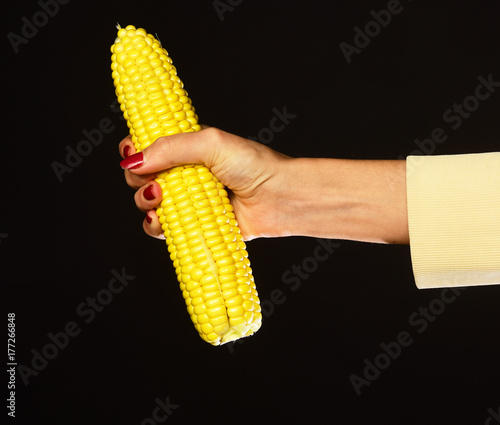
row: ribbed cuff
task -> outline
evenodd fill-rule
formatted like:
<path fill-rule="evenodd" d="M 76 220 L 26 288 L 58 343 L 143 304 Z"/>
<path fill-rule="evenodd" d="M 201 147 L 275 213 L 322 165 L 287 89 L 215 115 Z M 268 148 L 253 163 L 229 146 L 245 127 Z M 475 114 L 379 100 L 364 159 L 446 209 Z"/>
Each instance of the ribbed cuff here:
<path fill-rule="evenodd" d="M 408 215 L 411 257 L 415 281 L 418 288 L 456 287 L 500 284 L 500 153 L 431 156 L 408 156 L 406 162 Z"/>

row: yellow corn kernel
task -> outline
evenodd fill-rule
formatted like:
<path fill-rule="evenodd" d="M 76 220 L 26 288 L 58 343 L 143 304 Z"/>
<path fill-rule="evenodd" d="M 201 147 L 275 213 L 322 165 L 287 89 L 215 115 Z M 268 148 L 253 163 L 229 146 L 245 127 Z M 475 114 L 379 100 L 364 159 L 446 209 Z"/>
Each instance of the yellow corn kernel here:
<path fill-rule="evenodd" d="M 254 333 L 260 328 L 262 320 L 260 303 L 254 283 L 247 252 L 225 188 L 205 165 L 193 164 L 175 167 L 160 174 L 156 179 L 163 191 L 162 202 L 157 207 L 156 213 L 165 235 L 169 253 L 174 265 L 182 294 L 192 321 L 201 338 L 213 345 L 220 345 Z M 118 27 L 117 38 L 111 47 L 112 57 L 112 76 L 118 100 L 137 151 L 144 149 L 159 137 L 184 132 L 199 131 L 198 117 L 166 50 L 162 48 L 161 43 L 143 29 L 129 25 L 124 28 Z"/>

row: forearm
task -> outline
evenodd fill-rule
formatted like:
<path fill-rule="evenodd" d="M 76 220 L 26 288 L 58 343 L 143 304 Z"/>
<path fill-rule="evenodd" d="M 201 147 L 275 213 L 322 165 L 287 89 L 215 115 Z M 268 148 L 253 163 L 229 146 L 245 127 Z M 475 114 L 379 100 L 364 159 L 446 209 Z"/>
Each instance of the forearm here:
<path fill-rule="evenodd" d="M 396 243 L 405 244 L 409 243 L 406 199 L 406 166 L 404 160 L 361 160 L 299 158 L 289 160 L 288 165 L 292 178 L 288 183 L 282 198 L 281 214 L 281 224 L 288 234 L 381 243 Z"/>

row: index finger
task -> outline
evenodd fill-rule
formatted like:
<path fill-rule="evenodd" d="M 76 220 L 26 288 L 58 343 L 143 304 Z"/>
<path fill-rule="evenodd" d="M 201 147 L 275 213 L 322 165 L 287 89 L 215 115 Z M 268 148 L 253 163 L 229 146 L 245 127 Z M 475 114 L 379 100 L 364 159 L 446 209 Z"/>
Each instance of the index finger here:
<path fill-rule="evenodd" d="M 136 150 L 133 142 L 132 141 L 130 134 L 129 133 L 119 144 L 119 150 L 120 156 L 124 159 L 136 153 Z"/>

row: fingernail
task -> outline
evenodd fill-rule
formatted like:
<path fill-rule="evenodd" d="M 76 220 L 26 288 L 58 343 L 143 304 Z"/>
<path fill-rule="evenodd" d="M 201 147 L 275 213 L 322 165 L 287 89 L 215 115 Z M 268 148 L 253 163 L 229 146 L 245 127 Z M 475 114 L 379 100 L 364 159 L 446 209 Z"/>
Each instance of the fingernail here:
<path fill-rule="evenodd" d="M 143 155 L 143 152 L 139 152 L 129 157 L 124 159 L 120 162 L 120 166 L 124 169 L 129 169 L 127 170 L 139 168 L 143 163 L 144 161 Z"/>
<path fill-rule="evenodd" d="M 123 154 L 125 158 L 128 158 L 130 154 L 131 147 L 128 145 L 126 145 L 123 150 Z"/>
<path fill-rule="evenodd" d="M 146 220 L 148 224 L 151 224 L 152 223 L 152 219 L 149 215 L 149 210 L 146 214 Z"/>
<path fill-rule="evenodd" d="M 153 193 L 153 185 L 149 185 L 144 191 L 143 194 L 144 198 L 149 201 L 153 200 L 155 197 L 155 195 Z"/>

